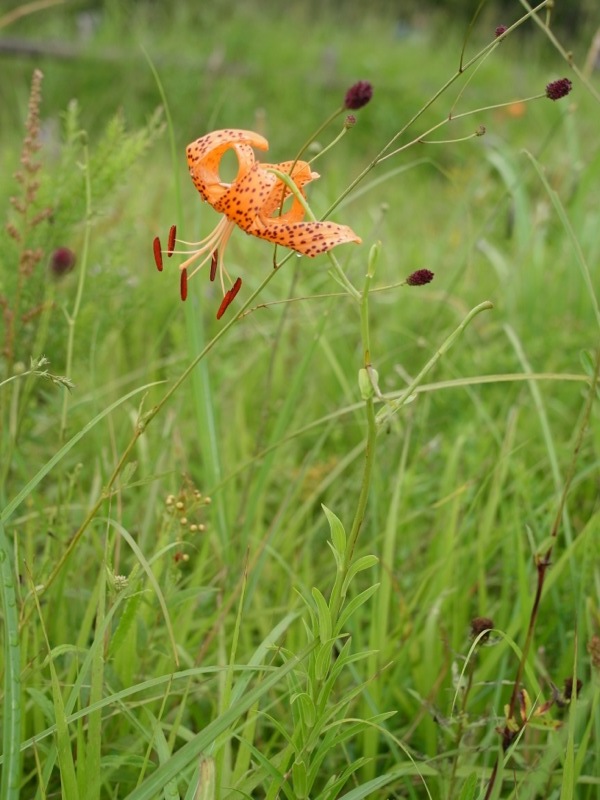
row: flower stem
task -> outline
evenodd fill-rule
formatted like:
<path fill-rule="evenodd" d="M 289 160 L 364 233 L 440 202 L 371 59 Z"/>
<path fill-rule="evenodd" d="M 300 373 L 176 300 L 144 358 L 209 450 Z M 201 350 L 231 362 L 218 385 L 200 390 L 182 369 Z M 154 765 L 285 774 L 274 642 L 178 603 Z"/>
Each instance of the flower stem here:
<path fill-rule="evenodd" d="M 288 187 L 290 191 L 302 206 L 308 219 L 313 222 L 318 221 L 299 188 L 290 175 L 274 168 L 268 168 L 267 171 L 272 173 Z M 334 255 L 329 251 L 327 254 L 332 264 L 332 269 L 330 273 L 335 280 L 348 291 L 348 293 L 356 300 L 361 300 L 361 294 L 348 279 Z"/>
<path fill-rule="evenodd" d="M 379 429 L 406 403 L 423 380 L 440 359 L 451 347 L 476 316 L 483 311 L 493 309 L 493 304 L 489 301 L 484 301 L 472 309 L 452 333 L 451 333 L 417 375 L 411 382 L 398 399 L 388 402 L 385 408 L 380 411 L 376 417 L 376 423 Z"/>
<path fill-rule="evenodd" d="M 367 425 L 365 455 L 362 480 L 356 508 L 345 551 L 341 572 L 334 585 L 329 605 L 334 627 L 345 599 L 343 592 L 346 576 L 351 566 L 357 542 L 365 517 L 372 479 L 377 435 L 377 429 L 374 405 L 374 391 L 365 398 L 365 409 Z M 369 309 L 368 305 L 370 285 L 373 276 L 371 268 L 368 269 L 360 300 L 360 326 L 363 355 L 363 368 L 369 373 L 372 368 L 371 357 L 369 317 Z"/>

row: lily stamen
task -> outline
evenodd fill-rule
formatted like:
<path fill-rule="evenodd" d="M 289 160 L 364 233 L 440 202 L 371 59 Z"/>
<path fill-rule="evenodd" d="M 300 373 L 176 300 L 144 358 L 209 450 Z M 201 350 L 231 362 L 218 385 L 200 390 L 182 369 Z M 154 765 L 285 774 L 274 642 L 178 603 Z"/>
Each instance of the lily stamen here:
<path fill-rule="evenodd" d="M 176 242 L 176 226 L 172 225 L 169 231 L 167 251 L 167 255 L 169 258 L 173 255 L 175 242 Z"/>

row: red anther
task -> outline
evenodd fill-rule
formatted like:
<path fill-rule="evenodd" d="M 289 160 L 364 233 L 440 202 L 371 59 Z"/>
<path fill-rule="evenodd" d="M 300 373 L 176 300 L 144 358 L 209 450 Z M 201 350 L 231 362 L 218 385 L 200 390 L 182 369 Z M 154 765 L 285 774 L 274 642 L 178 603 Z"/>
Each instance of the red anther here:
<path fill-rule="evenodd" d="M 181 300 L 184 301 L 186 300 L 188 291 L 187 288 L 187 268 L 181 269 L 180 282 L 180 292 Z"/>
<path fill-rule="evenodd" d="M 155 237 L 153 243 L 153 249 L 155 262 L 157 267 L 158 271 L 163 271 L 163 262 L 162 258 L 161 245 L 159 237 Z"/>
<path fill-rule="evenodd" d="M 240 289 L 242 284 L 242 280 L 239 276 L 230 290 L 227 291 L 219 308 L 216 316 L 217 320 L 221 318 L 226 310 L 232 302 L 236 296 Z"/>
<path fill-rule="evenodd" d="M 170 258 L 173 254 L 176 238 L 176 227 L 177 226 L 173 225 L 170 227 L 168 240 L 167 255 Z"/>
<path fill-rule="evenodd" d="M 214 281 L 216 275 L 218 262 L 218 252 L 219 251 L 215 250 L 212 255 L 210 273 L 210 282 Z"/>
<path fill-rule="evenodd" d="M 231 293 L 231 299 L 233 300 L 239 291 L 241 287 L 242 283 L 242 281 L 241 277 L 238 277 L 230 291 Z"/>

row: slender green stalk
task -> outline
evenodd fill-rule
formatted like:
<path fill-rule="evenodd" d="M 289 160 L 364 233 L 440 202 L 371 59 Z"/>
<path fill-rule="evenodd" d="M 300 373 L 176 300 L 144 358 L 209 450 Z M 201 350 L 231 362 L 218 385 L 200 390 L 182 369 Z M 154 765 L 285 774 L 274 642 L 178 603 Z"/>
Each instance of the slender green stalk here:
<path fill-rule="evenodd" d="M 596 100 L 600 103 L 600 93 L 588 76 L 581 71 L 573 61 L 573 55 L 572 51 L 566 49 L 559 41 L 547 23 L 541 20 L 538 16 L 536 12 L 540 10 L 541 6 L 533 8 L 526 0 L 518 0 L 521 4 L 528 12 L 528 16 L 531 16 L 536 25 L 541 28 L 549 40 L 555 48 L 561 55 L 575 74 L 581 81 Z"/>
<path fill-rule="evenodd" d="M 525 154 L 531 162 L 552 204 L 569 239 L 576 257 L 577 262 L 591 302 L 597 323 L 600 327 L 600 306 L 597 296 L 593 277 L 581 244 L 576 234 L 570 219 L 557 191 L 552 188 L 541 166 L 537 160 L 528 150 Z"/>
<path fill-rule="evenodd" d="M 351 566 L 358 538 L 365 518 L 373 471 L 377 433 L 377 429 L 374 405 L 374 391 L 366 389 L 365 410 L 367 426 L 363 475 L 356 508 L 345 551 L 341 572 L 334 585 L 329 605 L 334 630 L 344 601 L 344 590 L 345 580 Z M 376 245 L 372 253 L 363 288 L 360 305 L 360 328 L 363 353 L 363 374 L 369 376 L 372 369 L 369 321 L 369 292 L 378 251 Z"/>
<path fill-rule="evenodd" d="M 18 800 L 21 777 L 20 757 L 21 735 L 21 672 L 20 663 L 21 657 L 17 602 L 15 590 L 15 575 L 12 561 L 10 544 L 3 525 L 0 520 L 0 592 L 4 621 L 4 634 L 3 737 L 3 763 L 0 784 L 0 797 L 4 800 Z"/>
<path fill-rule="evenodd" d="M 567 473 L 559 500 L 549 538 L 550 543 L 545 552 L 536 555 L 537 583 L 532 605 L 526 637 L 514 680 L 512 691 L 506 714 L 506 723 L 502 731 L 502 749 L 505 754 L 515 744 L 518 734 L 509 724 L 515 717 L 523 677 L 527 663 L 539 614 L 545 581 L 559 533 L 566 505 L 568 495 L 575 477 L 576 468 L 586 432 L 590 423 L 593 405 L 597 395 L 597 389 L 600 378 L 600 346 L 596 352 L 593 376 L 586 399 L 582 417 Z M 490 777 L 486 791 L 485 800 L 492 798 L 502 757 L 498 756 Z"/>
<path fill-rule="evenodd" d="M 199 360 L 194 365 L 191 374 L 198 439 L 203 442 L 202 452 L 205 465 L 207 482 L 212 485 L 219 483 L 222 475 L 218 431 L 209 370 L 207 364 Z M 180 183 L 177 177 L 179 172 L 174 126 L 166 93 L 159 75 L 148 53 L 143 50 L 158 88 L 167 118 L 176 200 L 177 217 L 180 221 L 183 217 L 183 206 Z M 206 339 L 202 317 L 190 302 L 185 307 L 188 349 L 191 356 L 204 349 Z M 216 495 L 213 511 L 216 521 L 216 526 L 222 545 L 228 544 L 228 529 L 225 501 L 223 492 Z"/>
<path fill-rule="evenodd" d="M 288 173 L 284 173 L 274 168 L 268 168 L 267 171 L 272 173 L 287 186 L 303 208 L 309 220 L 316 222 L 317 219 L 299 188 Z M 342 269 L 334 255 L 329 251 L 327 254 L 333 267 L 330 273 L 339 284 L 343 286 L 352 297 L 357 300 L 361 300 L 361 295 L 348 279 Z"/>
<path fill-rule="evenodd" d="M 493 309 L 493 304 L 489 301 L 484 301 L 472 309 L 458 326 L 442 344 L 431 358 L 403 392 L 398 399 L 388 402 L 387 406 L 378 413 L 376 417 L 376 421 L 379 429 L 388 422 L 392 415 L 398 411 L 409 399 L 427 375 L 440 359 L 452 346 L 478 314 L 483 311 Z"/>
<path fill-rule="evenodd" d="M 459 68 L 405 124 L 388 142 L 362 171 L 355 178 L 338 197 L 334 203 L 326 210 L 322 218 L 328 217 L 331 213 L 378 164 L 388 155 L 390 150 L 396 142 L 461 76 L 467 70 L 485 56 L 487 52 L 498 45 L 497 40 L 493 40 L 476 54 L 467 62 L 463 64 L 462 59 Z M 505 37 L 524 23 L 531 16 L 535 17 L 536 13 L 548 5 L 553 0 L 544 0 L 539 5 L 531 9 L 511 26 L 507 30 L 504 35 Z M 406 148 L 397 148 L 396 153 Z M 414 141 L 419 141 L 420 136 Z"/>
<path fill-rule="evenodd" d="M 306 150 L 322 131 L 326 129 L 344 110 L 343 107 L 333 112 L 311 135 L 303 144 L 300 148 L 291 164 L 287 175 L 290 176 L 293 172 L 296 165 Z M 282 186 L 281 200 L 279 208 L 279 215 L 281 216 L 285 199 L 285 188 Z M 339 136 L 322 151 L 319 155 L 326 151 L 337 142 L 346 131 L 345 127 Z M 276 260 L 277 246 L 274 252 L 274 258 Z"/>
<path fill-rule="evenodd" d="M 81 263 L 78 272 L 78 281 L 76 295 L 72 311 L 70 313 L 65 310 L 68 330 L 67 337 L 67 347 L 65 371 L 67 376 L 71 374 L 72 368 L 76 326 L 81 306 L 87 270 L 92 223 L 92 198 L 89 165 L 89 155 L 87 143 L 83 144 L 83 163 L 80 165 L 84 175 L 86 206 L 86 211 Z M 66 391 L 63 396 L 63 400 L 60 423 L 59 442 L 63 443 L 66 431 L 69 400 L 69 395 Z"/>
<path fill-rule="evenodd" d="M 242 306 L 236 317 L 232 317 L 217 333 L 213 338 L 196 356 L 180 376 L 151 410 L 141 417 L 129 442 L 123 451 L 104 488 L 90 508 L 83 521 L 72 537 L 53 568 L 43 586 L 38 592 L 40 596 L 47 591 L 54 582 L 83 535 L 105 501 L 112 496 L 117 479 L 128 462 L 138 440 L 152 421 L 159 413 L 169 400 L 216 344 L 239 319 L 277 272 L 271 270 L 263 281 Z M 100 418 L 96 418 L 65 446 L 69 448 Z M 6 520 L 18 505 L 15 500 L 3 512 L 2 518 Z M 64 448 L 48 464 L 54 464 L 58 455 L 63 454 Z M 44 475 L 51 468 L 46 465 Z M 107 409 L 111 410 L 116 404 Z M 21 498 L 22 492 L 17 499 Z M 136 390 L 133 394 L 141 390 Z"/>

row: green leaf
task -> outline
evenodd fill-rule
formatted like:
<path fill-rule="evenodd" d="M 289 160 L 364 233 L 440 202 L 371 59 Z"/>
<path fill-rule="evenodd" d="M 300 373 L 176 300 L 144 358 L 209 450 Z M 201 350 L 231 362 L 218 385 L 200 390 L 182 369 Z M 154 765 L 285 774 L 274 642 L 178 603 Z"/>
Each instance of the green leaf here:
<path fill-rule="evenodd" d="M 330 640 L 332 633 L 332 624 L 331 613 L 327 603 L 323 595 L 317 587 L 313 587 L 312 594 L 317 606 L 318 618 L 318 631 L 319 637 L 322 643 Z"/>
<path fill-rule="evenodd" d="M 352 599 L 345 607 L 339 617 L 336 627 L 336 635 L 338 635 L 346 624 L 349 619 L 359 607 L 365 603 L 375 592 L 379 588 L 380 584 L 376 583 L 365 590 Z"/>
<path fill-rule="evenodd" d="M 0 514 L 0 521 L 6 522 L 21 504 L 33 491 L 40 482 L 85 435 L 114 410 L 134 396 L 151 387 L 158 385 L 163 381 L 157 381 L 137 388 L 123 396 L 106 408 L 89 422 L 62 447 L 57 451 L 51 459 L 47 462 L 6 506 Z"/>
<path fill-rule="evenodd" d="M 354 577 L 361 571 L 363 571 L 377 564 L 379 559 L 374 555 L 366 555 L 353 562 L 350 566 L 342 587 L 342 594 L 345 595 L 350 584 Z"/>
<path fill-rule="evenodd" d="M 323 792 L 317 796 L 316 800 L 335 800 L 338 796 L 339 792 L 346 784 L 351 776 L 360 769 L 372 760 L 367 757 L 360 757 L 347 766 L 345 770 L 338 776 L 333 776 L 326 786 Z"/>
<path fill-rule="evenodd" d="M 346 552 L 346 535 L 344 527 L 340 519 L 329 509 L 324 505 L 322 505 L 323 510 L 327 518 L 330 530 L 332 543 L 334 547 L 341 556 Z"/>
<path fill-rule="evenodd" d="M 177 777 L 195 762 L 196 758 L 214 743 L 215 739 L 233 725 L 261 698 L 282 682 L 288 673 L 297 668 L 313 649 L 312 645 L 298 655 L 291 658 L 279 668 L 266 673 L 262 681 L 255 687 L 246 691 L 235 704 L 209 723 L 196 735 L 173 754 L 169 762 L 161 765 L 123 800 L 154 800 L 157 794 L 173 777 Z"/>
<path fill-rule="evenodd" d="M 308 796 L 307 791 L 307 776 L 306 765 L 303 760 L 295 760 L 292 766 L 292 774 L 295 797 L 299 800 L 302 800 Z"/>
<path fill-rule="evenodd" d="M 297 704 L 303 721 L 306 728 L 312 728 L 314 725 L 316 717 L 316 711 L 314 703 L 308 693 L 304 692 L 299 692 L 292 697 L 290 701 L 291 705 Z"/>
<path fill-rule="evenodd" d="M 322 644 L 317 653 L 315 660 L 315 676 L 318 681 L 321 681 L 325 679 L 329 671 L 331 663 L 333 640 L 331 639 L 323 644 Z"/>
<path fill-rule="evenodd" d="M 477 788 L 478 780 L 476 773 L 471 773 L 463 785 L 459 796 L 458 800 L 474 800 L 477 792 Z"/>
<path fill-rule="evenodd" d="M 186 795 L 186 800 L 188 796 L 194 800 L 214 800 L 215 796 L 215 768 L 214 759 L 209 757 L 203 756 L 200 761 L 198 780 L 192 794 Z"/>

